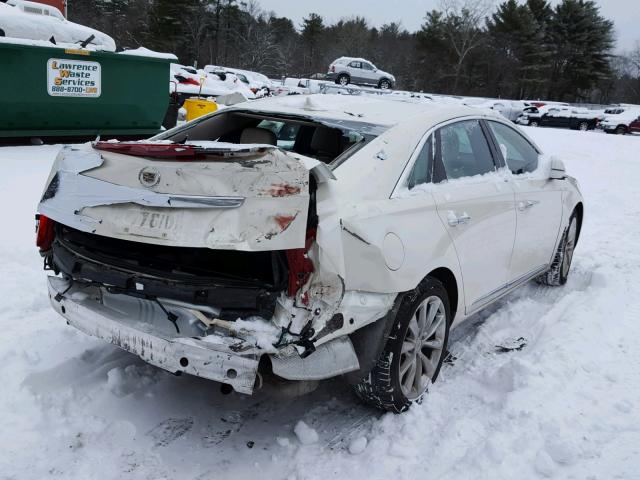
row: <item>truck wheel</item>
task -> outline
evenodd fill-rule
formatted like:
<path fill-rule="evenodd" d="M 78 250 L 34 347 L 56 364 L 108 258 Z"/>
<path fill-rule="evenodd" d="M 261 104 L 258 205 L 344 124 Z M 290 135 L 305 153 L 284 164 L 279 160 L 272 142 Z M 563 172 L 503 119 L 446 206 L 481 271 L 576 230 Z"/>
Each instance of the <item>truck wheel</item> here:
<path fill-rule="evenodd" d="M 571 216 L 569 221 L 569 225 L 565 231 L 553 261 L 550 269 L 545 273 L 541 275 L 536 279 L 538 283 L 549 286 L 560 286 L 565 284 L 567 280 L 573 256 L 577 241 L 577 223 L 575 211 Z"/>
<path fill-rule="evenodd" d="M 386 79 L 382 79 L 379 83 L 379 88 L 384 90 L 389 89 L 391 88 L 391 84 L 390 81 Z"/>
<path fill-rule="evenodd" d="M 348 75 L 344 74 L 341 74 L 337 77 L 336 82 L 338 84 L 344 86 L 348 85 L 350 83 L 350 79 Z"/>
<path fill-rule="evenodd" d="M 578 130 L 583 131 L 587 131 L 589 126 L 587 122 L 580 122 L 578 125 Z"/>
<path fill-rule="evenodd" d="M 626 131 L 626 127 L 622 125 L 618 126 L 615 131 L 617 133 L 615 134 L 623 135 L 627 133 Z"/>
<path fill-rule="evenodd" d="M 403 297 L 384 349 L 376 364 L 367 377 L 355 386 L 355 391 L 361 400 L 380 409 L 396 413 L 400 413 L 407 410 L 413 402 L 420 402 L 430 384 L 436 380 L 443 362 L 447 348 L 451 316 L 448 295 L 441 282 L 428 276 L 416 289 Z"/>

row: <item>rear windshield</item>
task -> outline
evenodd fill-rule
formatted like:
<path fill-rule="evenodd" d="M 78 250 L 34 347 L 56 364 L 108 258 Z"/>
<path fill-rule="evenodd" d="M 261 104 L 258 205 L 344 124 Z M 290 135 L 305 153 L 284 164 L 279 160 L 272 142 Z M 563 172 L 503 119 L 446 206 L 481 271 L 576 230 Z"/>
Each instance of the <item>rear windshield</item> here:
<path fill-rule="evenodd" d="M 176 142 L 195 141 L 216 141 L 239 144 L 267 144 L 276 146 L 281 149 L 314 158 L 334 168 L 342 163 L 357 151 L 385 130 L 385 127 L 355 121 L 351 122 L 269 114 L 264 114 L 246 111 L 224 111 L 219 113 L 171 130 L 155 137 L 156 140 L 162 139 Z"/>

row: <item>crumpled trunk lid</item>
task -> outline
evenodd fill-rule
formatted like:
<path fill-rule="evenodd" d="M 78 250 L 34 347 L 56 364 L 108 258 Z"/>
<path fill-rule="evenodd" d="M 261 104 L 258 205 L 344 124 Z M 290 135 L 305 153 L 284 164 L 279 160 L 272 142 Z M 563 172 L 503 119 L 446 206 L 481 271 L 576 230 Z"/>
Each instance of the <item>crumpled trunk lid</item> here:
<path fill-rule="evenodd" d="M 305 247 L 309 202 L 309 159 L 268 146 L 223 144 L 215 142 L 199 143 L 199 154 L 193 158 L 152 158 L 94 149 L 90 144 L 64 148 L 55 164 L 38 210 L 49 218 L 79 230 L 115 238 L 163 245 L 250 251 L 283 250 Z"/>

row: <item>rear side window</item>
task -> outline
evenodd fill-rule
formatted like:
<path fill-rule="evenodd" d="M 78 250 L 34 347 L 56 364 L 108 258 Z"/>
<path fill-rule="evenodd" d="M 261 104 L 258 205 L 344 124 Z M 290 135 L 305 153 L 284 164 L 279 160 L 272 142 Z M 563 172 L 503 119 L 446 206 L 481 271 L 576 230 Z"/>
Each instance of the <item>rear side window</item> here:
<path fill-rule="evenodd" d="M 497 141 L 498 146 L 507 165 L 513 174 L 521 174 L 531 172 L 537 169 L 539 155 L 535 148 L 519 133 L 512 128 L 503 124 L 491 121 L 487 121 L 489 126 Z"/>
<path fill-rule="evenodd" d="M 410 176 L 408 182 L 408 188 L 411 189 L 418 185 L 432 182 L 431 181 L 431 174 L 433 162 L 433 143 L 432 136 L 430 136 L 421 149 L 415 162 Z"/>
<path fill-rule="evenodd" d="M 438 131 L 439 137 L 439 153 L 447 179 L 451 180 L 466 177 L 485 174 L 497 170 L 486 138 L 478 120 L 467 120 L 445 126 Z"/>

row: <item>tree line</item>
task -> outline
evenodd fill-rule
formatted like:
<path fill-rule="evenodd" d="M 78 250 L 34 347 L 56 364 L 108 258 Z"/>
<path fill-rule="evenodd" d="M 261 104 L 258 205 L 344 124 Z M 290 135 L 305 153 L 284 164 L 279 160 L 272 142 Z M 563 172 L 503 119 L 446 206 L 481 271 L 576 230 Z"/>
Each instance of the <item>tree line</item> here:
<path fill-rule="evenodd" d="M 411 33 L 394 21 L 376 28 L 360 15 L 329 23 L 320 15 L 310 12 L 298 26 L 291 19 L 263 10 L 255 0 L 240 2 L 236 0 L 68 0 L 69 19 L 93 27 L 114 37 L 120 48 L 144 47 L 175 53 L 183 64 L 215 64 L 258 71 L 275 78 L 286 76 L 306 77 L 326 72 L 330 62 L 340 56 L 363 56 L 397 77 L 397 88 L 435 93 L 510 98 L 543 98 L 551 100 L 608 103 L 616 101 L 640 104 L 640 54 L 614 55 L 614 23 L 602 16 L 593 0 L 563 0 L 553 8 L 547 0 L 504 0 L 496 8 L 491 0 L 441 0 L 438 10 L 414 13 L 425 17 L 420 30 Z"/>

